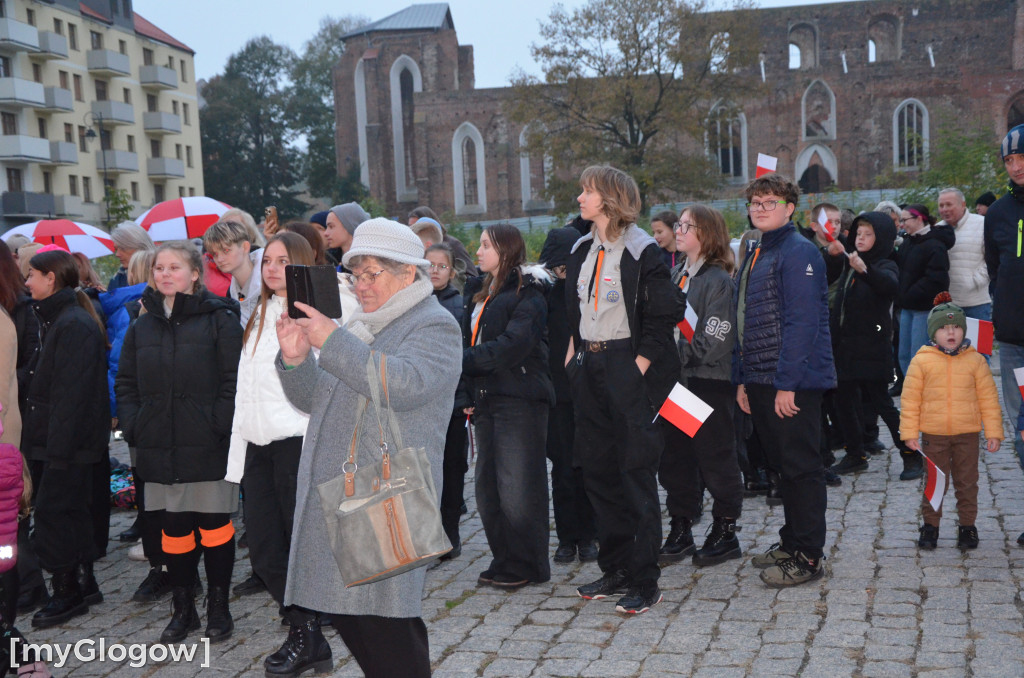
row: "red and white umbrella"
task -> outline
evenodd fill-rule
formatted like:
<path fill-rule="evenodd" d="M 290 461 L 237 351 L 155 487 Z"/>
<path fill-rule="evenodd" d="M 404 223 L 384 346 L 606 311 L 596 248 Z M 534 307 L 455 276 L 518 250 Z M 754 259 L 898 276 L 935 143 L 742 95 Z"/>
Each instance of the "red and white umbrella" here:
<path fill-rule="evenodd" d="M 232 208 L 228 204 L 203 196 L 193 196 L 170 200 L 159 203 L 136 219 L 137 224 L 148 231 L 151 238 L 158 242 L 189 239 L 202 236 L 210 226 L 216 222 L 224 212 Z"/>
<path fill-rule="evenodd" d="M 4 241 L 17 234 L 24 235 L 36 243 L 45 245 L 55 244 L 64 248 L 71 252 L 81 252 L 91 259 L 112 254 L 115 246 L 108 233 L 96 227 L 66 219 L 53 219 L 34 222 L 16 227 L 8 231 L 1 236 Z"/>

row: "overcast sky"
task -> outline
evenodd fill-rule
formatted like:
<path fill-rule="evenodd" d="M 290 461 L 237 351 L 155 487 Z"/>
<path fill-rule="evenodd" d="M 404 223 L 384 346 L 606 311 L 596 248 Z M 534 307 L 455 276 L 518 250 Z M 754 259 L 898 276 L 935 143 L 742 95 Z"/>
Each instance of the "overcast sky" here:
<path fill-rule="evenodd" d="M 365 15 L 371 20 L 378 20 L 407 7 L 428 0 L 377 0 L 367 3 L 330 0 L 134 0 L 134 9 L 148 20 L 195 50 L 196 78 L 208 78 L 221 72 L 229 56 L 240 49 L 252 37 L 267 35 L 299 52 L 317 30 L 321 18 L 326 16 Z M 539 68 L 532 62 L 529 45 L 538 40 L 538 22 L 547 18 L 554 3 L 548 0 L 519 0 L 515 2 L 476 0 L 448 0 L 460 44 L 474 46 L 476 86 L 480 88 L 506 86 L 513 70 L 520 66 L 529 73 L 539 74 Z M 819 4 L 805 0 L 760 0 L 760 6 L 767 7 Z M 565 0 L 562 4 L 571 7 L 583 5 L 583 0 Z"/>

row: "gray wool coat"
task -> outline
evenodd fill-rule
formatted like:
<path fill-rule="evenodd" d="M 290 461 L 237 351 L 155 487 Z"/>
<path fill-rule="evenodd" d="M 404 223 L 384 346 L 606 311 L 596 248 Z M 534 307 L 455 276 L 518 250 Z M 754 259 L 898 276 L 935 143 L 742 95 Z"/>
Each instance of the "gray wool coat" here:
<path fill-rule="evenodd" d="M 276 363 L 285 394 L 293 405 L 311 415 L 298 468 L 297 492 L 284 605 L 298 605 L 312 610 L 341 614 L 409 618 L 421 616 L 425 566 L 382 581 L 346 589 L 332 552 L 316 486 L 339 476 L 348 453 L 362 396 L 370 397 L 365 369 L 372 350 L 387 356 L 387 380 L 391 406 L 397 418 L 404 446 L 426 448 L 437 493 L 441 493 L 443 449 L 462 362 L 461 332 L 455 320 L 431 295 L 383 328 L 369 346 L 342 327 L 332 333 L 322 348 L 318 362 L 311 353 L 301 365 L 285 371 L 279 355 Z M 371 401 L 363 418 L 361 439 L 357 459 L 360 470 L 379 466 L 379 435 Z"/>

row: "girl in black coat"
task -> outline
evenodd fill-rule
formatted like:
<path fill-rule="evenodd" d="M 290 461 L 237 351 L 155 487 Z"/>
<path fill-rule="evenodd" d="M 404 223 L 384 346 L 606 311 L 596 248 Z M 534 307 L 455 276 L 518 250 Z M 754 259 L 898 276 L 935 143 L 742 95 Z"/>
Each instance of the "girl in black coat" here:
<path fill-rule="evenodd" d="M 477 256 L 483 276 L 468 280 L 465 289 L 463 376 L 469 385 L 472 404 L 464 413 L 473 415 L 477 435 L 476 498 L 487 539 L 493 555 L 491 564 L 480 576 L 479 583 L 505 588 L 516 588 L 532 582 L 546 582 L 551 578 L 548 556 L 548 502 L 545 445 L 548 411 L 555 398 L 549 373 L 546 334 L 547 305 L 545 298 L 550 279 L 542 268 L 524 269 L 525 244 L 519 230 L 508 224 L 498 224 L 483 231 Z"/>
<path fill-rule="evenodd" d="M 890 258 L 896 234 L 891 218 L 880 212 L 868 212 L 857 217 L 851 227 L 855 248 L 849 255 L 841 254 L 834 258 L 844 263 L 831 313 L 831 332 L 838 382 L 836 397 L 838 422 L 845 443 L 846 455 L 832 470 L 840 475 L 867 469 L 869 459 L 864 448 L 863 425 L 864 421 L 863 402 L 870 402 L 870 411 L 879 413 L 903 454 L 904 470 L 901 479 L 915 479 L 922 474 L 920 457 L 906 449 L 899 436 L 899 415 L 887 391 L 893 370 L 891 346 L 892 328 L 891 308 L 897 292 L 899 277 L 897 266 Z"/>
<path fill-rule="evenodd" d="M 234 529 L 229 515 L 238 508 L 238 485 L 225 480 L 242 335 L 237 302 L 216 296 L 201 285 L 202 259 L 191 243 L 171 243 L 158 247 L 153 267 L 154 288 L 147 289 L 142 296 L 143 311 L 126 333 L 115 384 L 121 425 L 128 444 L 137 448 L 137 469 L 146 482 L 146 511 L 162 510 L 162 544 L 172 588 L 173 615 L 159 642 L 178 643 L 201 625 L 193 600 L 199 557 L 204 554 L 208 586 L 208 623 L 205 634 L 214 643 L 228 638 L 234 629 L 227 602 L 234 557 Z M 202 551 L 194 537 L 198 530 Z"/>
<path fill-rule="evenodd" d="M 90 507 L 94 484 L 84 478 L 95 479 L 98 465 L 106 465 L 110 415 L 105 383 L 107 342 L 103 326 L 88 298 L 78 290 L 79 276 L 75 260 L 64 250 L 37 253 L 29 262 L 29 274 L 26 281 L 40 329 L 41 345 L 28 389 L 26 417 L 23 428 L 23 452 L 35 464 L 38 474 L 35 493 L 35 529 L 32 542 L 42 568 L 52 573 L 53 597 L 33 618 L 33 626 L 43 628 L 59 624 L 88 610 L 87 603 L 103 601 L 92 574 L 92 563 L 98 556 Z M 76 576 L 76 568 L 83 568 L 81 579 Z"/>

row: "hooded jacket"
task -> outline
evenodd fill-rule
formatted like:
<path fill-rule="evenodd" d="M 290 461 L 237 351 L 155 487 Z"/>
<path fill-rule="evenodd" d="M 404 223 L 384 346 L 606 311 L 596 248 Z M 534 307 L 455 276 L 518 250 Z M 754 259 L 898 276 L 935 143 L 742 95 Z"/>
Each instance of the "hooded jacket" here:
<path fill-rule="evenodd" d="M 544 401 L 553 406 L 555 399 L 548 365 L 547 320 L 547 295 L 551 286 L 550 276 L 541 266 L 519 268 L 519 275 L 512 274 L 507 277 L 501 290 L 491 296 L 480 314 L 476 344 L 472 346 L 474 295 L 482 288 L 484 275 L 467 281 L 464 296 L 465 305 L 462 320 L 463 342 L 463 372 L 474 406 L 485 406 L 487 396 L 501 396 Z"/>
<path fill-rule="evenodd" d="M 1015 197 L 1011 191 L 991 205 L 984 218 L 985 257 L 988 273 L 995 286 L 992 317 L 996 340 L 1024 347 L 1024 304 L 1021 299 L 1021 292 L 1024 288 L 1024 199 Z"/>
<path fill-rule="evenodd" d="M 121 425 L 128 444 L 137 448 L 137 466 L 140 476 L 148 482 L 173 483 L 219 480 L 225 478 L 242 336 L 237 303 L 204 290 L 195 295 L 177 293 L 170 318 L 165 316 L 162 295 L 150 287 L 142 296 L 145 311 L 126 332 L 116 383 Z"/>
<path fill-rule="evenodd" d="M 698 321 L 691 341 L 680 335 L 678 345 L 683 379 L 692 378 L 730 381 L 732 356 L 736 340 L 736 312 L 733 303 L 735 285 L 731 276 L 719 266 L 710 266 L 705 262 L 694 276 L 690 278 L 685 298 L 696 314 Z M 683 259 L 672 271 L 672 281 L 677 287 L 688 264 L 684 254 Z"/>
<path fill-rule="evenodd" d="M 33 309 L 39 322 L 41 345 L 36 364 L 28 389 L 26 414 L 23 423 L 23 451 L 28 458 L 57 465 L 96 463 L 106 455 L 109 438 L 110 413 L 106 377 L 106 343 L 97 322 L 78 303 L 75 290 L 64 287 L 45 299 L 33 302 Z"/>
<path fill-rule="evenodd" d="M 834 258 L 843 264 L 831 313 L 831 329 L 835 364 L 838 380 L 890 381 L 893 365 L 891 345 L 892 335 L 892 307 L 898 288 L 899 274 L 897 264 L 889 258 L 893 250 L 896 236 L 896 228 L 890 217 L 882 212 L 867 212 L 854 219 L 851 232 L 855 233 L 858 226 L 869 223 L 875 234 L 875 242 L 871 249 L 859 255 L 868 267 L 865 273 L 856 272 L 849 264 L 845 254 Z"/>
<path fill-rule="evenodd" d="M 924 235 L 912 235 L 905 238 L 897 253 L 896 261 L 899 268 L 899 287 L 896 304 L 902 309 L 914 311 L 928 311 L 932 308 L 934 298 L 938 293 L 949 290 L 949 263 L 948 250 L 954 245 L 956 237 L 952 228 L 945 226 L 934 226 Z"/>

